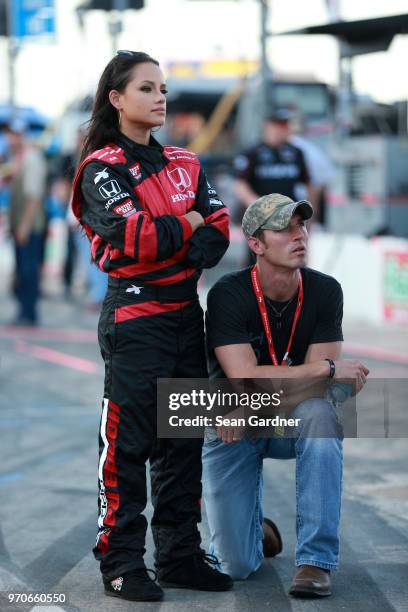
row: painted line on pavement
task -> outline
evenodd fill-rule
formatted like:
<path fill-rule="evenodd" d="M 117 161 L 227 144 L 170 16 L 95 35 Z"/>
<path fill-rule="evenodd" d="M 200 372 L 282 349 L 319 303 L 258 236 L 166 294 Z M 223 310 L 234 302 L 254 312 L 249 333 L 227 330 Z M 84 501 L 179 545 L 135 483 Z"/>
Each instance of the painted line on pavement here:
<path fill-rule="evenodd" d="M 372 346 L 358 343 L 348 342 L 344 342 L 344 351 L 350 355 L 365 357 L 379 361 L 384 361 L 397 364 L 408 365 L 408 354 L 403 352 L 395 351 L 376 346 Z"/>
<path fill-rule="evenodd" d="M 21 339 L 33 339 L 43 341 L 51 340 L 60 341 L 82 343 L 97 343 L 97 335 L 95 331 L 78 329 L 50 328 L 38 328 L 0 325 L 0 338 Z M 344 350 L 348 353 L 354 355 L 363 356 L 376 360 L 408 365 L 408 353 L 386 349 L 381 347 L 351 342 L 344 342 Z"/>
<path fill-rule="evenodd" d="M 97 363 L 93 361 L 71 355 L 42 346 L 29 344 L 22 340 L 16 340 L 14 347 L 17 352 L 28 354 L 41 360 L 66 367 L 86 373 L 91 374 L 99 374 L 103 372 L 103 368 Z"/>
<path fill-rule="evenodd" d="M 51 340 L 59 341 L 83 343 L 97 343 L 97 335 L 96 331 L 88 330 L 83 330 L 78 328 L 74 329 L 32 327 L 8 326 L 0 325 L 0 338 L 9 339 L 31 339 L 43 341 Z"/>
<path fill-rule="evenodd" d="M 38 329 L 36 334 L 31 328 L 8 328 L 0 326 L 0 337 L 15 338 L 15 351 L 28 353 L 40 359 L 68 367 L 91 374 L 99 373 L 104 370 L 98 363 L 37 345 L 30 345 L 22 339 L 15 337 L 24 332 L 26 338 L 26 330 L 30 330 L 30 337 L 40 340 L 56 340 L 70 342 L 96 342 L 97 338 L 95 333 L 88 330 Z M 408 366 L 408 353 L 386 349 L 381 347 L 351 342 L 344 342 L 344 352 L 357 357 L 365 357 L 373 360 Z"/>

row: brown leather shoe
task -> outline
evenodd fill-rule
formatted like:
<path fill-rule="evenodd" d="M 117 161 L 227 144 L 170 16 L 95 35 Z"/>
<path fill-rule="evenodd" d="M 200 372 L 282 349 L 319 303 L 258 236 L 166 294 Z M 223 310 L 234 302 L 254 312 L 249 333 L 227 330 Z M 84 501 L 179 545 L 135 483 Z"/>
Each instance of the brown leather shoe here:
<path fill-rule="evenodd" d="M 325 571 L 321 568 L 309 565 L 301 565 L 298 568 L 289 591 L 289 594 L 295 597 L 302 598 L 313 598 L 329 596 L 331 595 L 331 584 L 330 573 Z"/>
<path fill-rule="evenodd" d="M 263 549 L 264 557 L 267 558 L 275 557 L 277 555 L 282 551 L 282 541 L 280 533 L 277 527 L 273 521 L 267 518 L 264 518 L 262 527 L 264 536 L 263 539 Z"/>

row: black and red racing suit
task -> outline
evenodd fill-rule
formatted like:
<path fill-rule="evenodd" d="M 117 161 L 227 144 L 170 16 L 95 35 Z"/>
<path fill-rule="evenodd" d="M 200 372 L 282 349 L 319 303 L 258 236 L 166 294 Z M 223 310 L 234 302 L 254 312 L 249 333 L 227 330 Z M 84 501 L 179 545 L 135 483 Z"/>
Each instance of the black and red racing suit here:
<path fill-rule="evenodd" d="M 175 147 L 163 147 L 152 138 L 147 146 L 138 144 L 122 135 L 115 142 L 93 153 L 81 164 L 74 181 L 73 210 L 90 240 L 92 257 L 101 270 L 109 274 L 108 289 L 99 321 L 98 336 L 105 367 L 105 386 L 99 440 L 99 512 L 97 541 L 93 552 L 106 579 L 112 579 L 129 570 L 144 567 L 143 559 L 147 521 L 142 513 L 146 504 L 146 460 L 150 460 L 153 507 L 152 529 L 156 550 L 157 567 L 200 552 L 200 536 L 197 525 L 201 518 L 201 439 L 156 439 L 156 378 L 207 377 L 204 346 L 203 318 L 197 295 L 197 282 L 202 269 L 216 265 L 229 245 L 228 211 L 208 181 L 197 157 L 189 151 Z M 206 225 L 193 232 L 183 215 L 194 209 L 203 216 Z"/>

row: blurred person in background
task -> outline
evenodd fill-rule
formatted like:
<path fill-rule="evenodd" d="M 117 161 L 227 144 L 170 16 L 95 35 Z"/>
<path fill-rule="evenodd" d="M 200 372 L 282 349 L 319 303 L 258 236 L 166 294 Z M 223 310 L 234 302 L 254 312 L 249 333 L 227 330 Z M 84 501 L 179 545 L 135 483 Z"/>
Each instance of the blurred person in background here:
<path fill-rule="evenodd" d="M 315 198 L 309 171 L 302 151 L 289 142 L 291 133 L 290 124 L 292 113 L 286 109 L 277 109 L 268 116 L 264 123 L 262 141 L 237 156 L 234 161 L 234 165 L 236 176 L 236 195 L 245 210 L 251 204 L 261 196 L 273 193 L 279 193 L 295 200 L 308 199 L 314 206 Z M 254 259 L 252 252 L 248 250 L 248 263 L 252 263 Z"/>
<path fill-rule="evenodd" d="M 105 385 L 100 434 L 99 495 L 98 533 L 93 555 L 99 560 L 106 594 L 131 600 L 150 601 L 162 599 L 163 591 L 149 575 L 143 560 L 147 522 L 142 513 L 146 504 L 146 460 L 150 461 L 153 513 L 151 524 L 155 546 L 155 562 L 160 585 L 221 592 L 232 587 L 231 578 L 212 567 L 218 561 L 202 551 L 199 531 L 202 465 L 201 461 L 202 439 L 157 439 L 156 390 L 158 378 L 207 378 L 204 342 L 203 315 L 196 292 L 201 269 L 216 266 L 229 245 L 228 212 L 207 179 L 195 154 L 178 147 L 162 146 L 152 137 L 151 130 L 163 126 L 166 115 L 166 86 L 158 62 L 143 52 L 119 51 L 106 67 L 99 82 L 81 164 L 74 181 L 73 210 L 91 242 L 92 257 L 99 268 L 109 275 L 108 288 L 99 322 L 99 343 L 105 363 Z"/>
<path fill-rule="evenodd" d="M 75 232 L 78 227 L 78 223 L 73 215 L 69 206 L 72 188 L 73 175 L 70 179 L 68 172 L 62 170 L 63 166 L 58 168 L 58 173 L 53 176 L 51 180 L 50 194 L 54 201 L 56 201 L 66 225 L 66 242 L 65 255 L 62 272 L 62 277 L 64 288 L 64 294 L 66 298 L 70 298 L 72 294 L 72 289 L 73 275 L 77 257 L 77 251 L 75 243 Z M 58 166 L 63 164 L 66 158 L 62 159 L 58 159 Z M 56 172 L 54 167 L 53 172 Z"/>
<path fill-rule="evenodd" d="M 24 134 L 27 126 L 22 120 L 16 119 L 7 126 L 6 133 L 11 154 L 11 163 L 9 169 L 10 186 L 9 207 L 9 226 L 15 249 L 15 277 L 14 282 L 15 294 L 19 304 L 19 308 L 17 316 L 13 323 L 19 325 L 36 325 L 38 321 L 37 303 L 39 296 L 40 273 L 44 252 L 44 244 L 47 225 L 47 217 L 45 203 L 47 172 L 46 160 L 40 149 L 32 144 L 26 142 Z"/>
<path fill-rule="evenodd" d="M 290 142 L 291 133 L 290 122 L 292 114 L 285 109 L 278 109 L 269 115 L 264 124 L 262 141 L 236 157 L 234 163 L 236 174 L 236 190 L 237 196 L 246 209 L 249 205 L 261 196 L 271 193 L 280 193 L 295 200 L 307 199 L 312 202 L 314 201 L 314 194 L 309 171 L 302 151 Z"/>
<path fill-rule="evenodd" d="M 70 154 L 60 156 L 54 165 L 53 193 L 65 210 L 66 232 L 66 253 L 63 270 L 63 277 L 65 297 L 72 297 L 72 287 L 77 267 L 80 266 L 84 275 L 86 290 L 86 308 L 91 311 L 99 312 L 107 290 L 107 275 L 92 263 L 89 240 L 84 232 L 80 230 L 78 222 L 69 205 L 72 194 L 72 185 L 79 162 L 86 134 L 86 127 L 80 126 L 77 131 L 75 150 Z"/>
<path fill-rule="evenodd" d="M 5 239 L 8 226 L 8 216 L 7 212 L 9 200 L 9 186 L 11 178 L 10 173 L 11 164 L 10 163 L 10 154 L 7 135 L 6 137 L 7 124 L 0 124 L 0 240 Z"/>
<path fill-rule="evenodd" d="M 78 229 L 78 223 L 73 214 L 70 206 L 69 206 L 72 194 L 72 183 L 74 179 L 80 156 L 84 140 L 84 130 L 80 128 L 77 132 L 77 137 L 74 149 L 72 153 L 61 154 L 57 156 L 53 163 L 52 174 L 53 174 L 52 187 L 53 194 L 59 203 L 63 210 L 66 223 L 66 251 L 63 269 L 63 278 L 65 293 L 65 297 L 70 297 L 72 290 L 73 274 L 76 262 L 78 256 L 75 237 L 76 230 Z"/>
<path fill-rule="evenodd" d="M 304 127 L 300 115 L 295 115 L 291 124 L 291 133 L 289 137 L 289 142 L 301 150 L 304 156 L 314 191 L 314 215 L 315 219 L 314 224 L 315 228 L 317 223 L 321 228 L 325 228 L 327 221 L 327 214 L 326 210 L 327 200 L 327 191 L 329 187 L 333 182 L 335 177 L 335 170 L 333 164 L 326 153 L 317 145 L 304 136 Z"/>

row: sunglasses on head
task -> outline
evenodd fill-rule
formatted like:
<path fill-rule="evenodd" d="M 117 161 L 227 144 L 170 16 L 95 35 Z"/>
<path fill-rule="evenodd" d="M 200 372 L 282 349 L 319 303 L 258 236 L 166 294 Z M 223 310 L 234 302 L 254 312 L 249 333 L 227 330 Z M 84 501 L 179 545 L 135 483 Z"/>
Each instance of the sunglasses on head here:
<path fill-rule="evenodd" d="M 117 53 L 117 55 L 124 56 L 132 56 L 136 55 L 136 52 L 135 52 L 128 50 L 118 50 Z"/>

